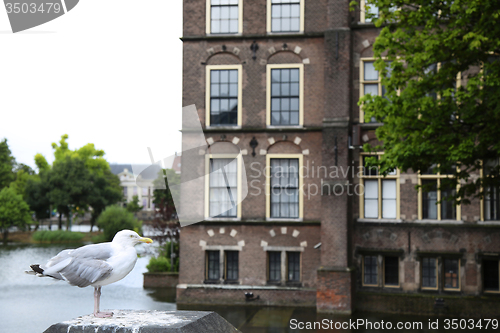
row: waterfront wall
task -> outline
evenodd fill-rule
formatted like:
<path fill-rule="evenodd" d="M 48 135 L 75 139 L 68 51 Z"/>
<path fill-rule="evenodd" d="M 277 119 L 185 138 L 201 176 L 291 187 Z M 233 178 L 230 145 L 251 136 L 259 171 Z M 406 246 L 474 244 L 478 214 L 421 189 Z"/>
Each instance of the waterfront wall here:
<path fill-rule="evenodd" d="M 179 278 L 179 272 L 168 272 L 154 273 L 146 272 L 148 273 L 143 273 L 144 277 L 143 288 L 174 288 L 177 286 Z"/>

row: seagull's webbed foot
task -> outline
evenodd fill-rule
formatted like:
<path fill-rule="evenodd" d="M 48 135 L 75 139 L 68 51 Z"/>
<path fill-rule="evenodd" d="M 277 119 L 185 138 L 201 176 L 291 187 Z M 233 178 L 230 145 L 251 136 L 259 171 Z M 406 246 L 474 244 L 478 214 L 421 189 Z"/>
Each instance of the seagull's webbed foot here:
<path fill-rule="evenodd" d="M 93 316 L 100 318 L 106 318 L 111 317 L 113 316 L 113 312 L 98 312 L 93 314 L 95 315 Z"/>

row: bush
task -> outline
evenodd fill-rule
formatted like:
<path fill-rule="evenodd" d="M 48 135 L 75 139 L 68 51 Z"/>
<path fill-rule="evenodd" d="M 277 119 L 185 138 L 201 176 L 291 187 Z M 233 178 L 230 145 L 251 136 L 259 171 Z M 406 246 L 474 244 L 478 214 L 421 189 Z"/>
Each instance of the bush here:
<path fill-rule="evenodd" d="M 34 241 L 44 243 L 63 243 L 78 242 L 82 240 L 85 234 L 79 232 L 75 232 L 59 230 L 51 231 L 45 230 L 43 231 L 37 231 L 33 233 L 32 238 Z"/>
<path fill-rule="evenodd" d="M 116 233 L 122 230 L 128 229 L 129 230 L 133 230 L 141 234 L 141 229 L 142 223 L 135 218 L 133 214 L 129 212 L 124 208 L 117 206 L 108 206 L 101 214 L 97 220 L 98 227 L 102 229 L 106 241 L 111 241 Z"/>
<path fill-rule="evenodd" d="M 157 257 L 159 258 L 152 257 L 150 260 L 148 265 L 146 266 L 149 272 L 169 272 L 171 267 L 170 260 L 162 256 Z"/>

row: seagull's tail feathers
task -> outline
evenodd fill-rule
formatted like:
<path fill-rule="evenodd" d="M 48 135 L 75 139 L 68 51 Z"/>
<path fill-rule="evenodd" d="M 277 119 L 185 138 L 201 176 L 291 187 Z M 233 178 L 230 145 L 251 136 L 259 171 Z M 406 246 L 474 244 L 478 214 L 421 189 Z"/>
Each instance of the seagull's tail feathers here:
<path fill-rule="evenodd" d="M 31 275 L 35 275 L 41 277 L 46 276 L 43 273 L 44 271 L 40 266 L 39 264 L 34 264 L 36 265 L 30 265 L 30 266 L 32 270 L 30 271 L 25 271 L 25 273 Z"/>

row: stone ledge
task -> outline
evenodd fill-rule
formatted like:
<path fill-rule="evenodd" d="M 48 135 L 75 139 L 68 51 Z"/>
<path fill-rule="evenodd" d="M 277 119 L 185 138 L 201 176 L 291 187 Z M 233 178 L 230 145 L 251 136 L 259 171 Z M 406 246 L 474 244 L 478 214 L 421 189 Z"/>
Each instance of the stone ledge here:
<path fill-rule="evenodd" d="M 145 311 L 123 310 L 113 310 L 114 316 L 110 318 L 97 318 L 92 315 L 88 315 L 52 325 L 44 333 L 97 333 L 101 332 L 126 333 L 196 333 L 202 332 L 213 333 L 227 333 L 240 332 L 218 314 L 213 312 L 185 311 Z"/>

